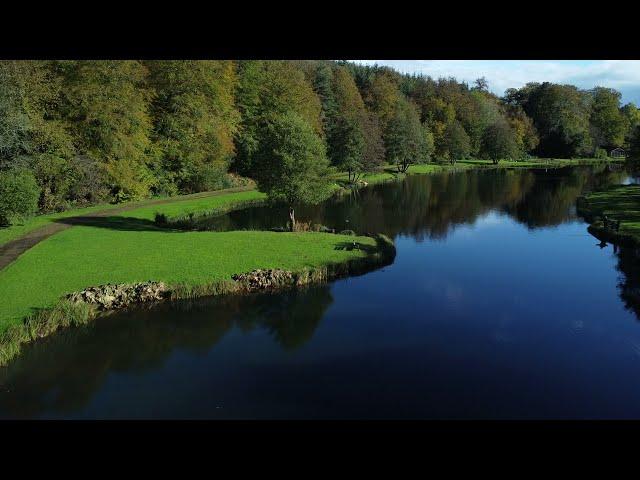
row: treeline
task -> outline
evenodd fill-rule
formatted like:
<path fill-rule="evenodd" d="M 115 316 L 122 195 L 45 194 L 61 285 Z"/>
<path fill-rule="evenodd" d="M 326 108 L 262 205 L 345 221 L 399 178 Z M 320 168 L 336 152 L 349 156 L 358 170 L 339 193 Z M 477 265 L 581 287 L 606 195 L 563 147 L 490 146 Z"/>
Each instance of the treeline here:
<path fill-rule="evenodd" d="M 56 211 L 76 205 L 196 192 L 237 185 L 242 176 L 268 178 L 269 159 L 274 153 L 292 157 L 299 153 L 348 173 L 351 180 L 388 162 L 405 172 L 412 163 L 451 162 L 464 158 L 519 159 L 531 155 L 543 157 L 601 156 L 617 145 L 640 151 L 640 112 L 633 104 L 621 105 L 619 92 L 604 88 L 584 91 L 571 86 L 545 83 L 509 90 L 503 99 L 489 92 L 484 78 L 470 86 L 452 78 L 434 80 L 427 76 L 403 75 L 389 68 L 328 61 L 82 61 L 0 61 L 0 221 L 9 222 L 11 215 Z"/>

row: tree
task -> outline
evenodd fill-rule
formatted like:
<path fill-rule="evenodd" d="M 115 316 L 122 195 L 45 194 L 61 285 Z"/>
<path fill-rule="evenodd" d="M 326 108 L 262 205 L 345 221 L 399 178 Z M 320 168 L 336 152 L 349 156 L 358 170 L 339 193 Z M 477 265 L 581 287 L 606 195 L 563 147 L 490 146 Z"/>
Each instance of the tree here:
<path fill-rule="evenodd" d="M 237 103 L 242 119 L 239 132 L 236 138 L 237 155 L 234 161 L 234 169 L 244 175 L 251 176 L 259 166 L 255 165 L 255 155 L 261 143 L 261 137 L 273 119 L 289 112 L 294 112 L 304 119 L 317 135 L 323 134 L 321 115 L 322 108 L 320 100 L 303 73 L 294 62 L 280 61 L 251 60 L 240 62 L 239 69 L 239 83 L 237 93 Z"/>
<path fill-rule="evenodd" d="M 69 196 L 69 187 L 72 181 L 70 160 L 74 152 L 71 136 L 68 131 L 68 124 L 62 116 L 60 103 L 62 98 L 61 77 L 56 70 L 53 61 L 2 61 L 0 65 L 0 168 L 26 168 L 35 173 L 36 180 L 41 187 L 40 207 L 42 211 L 52 211 L 62 208 Z"/>
<path fill-rule="evenodd" d="M 629 103 L 622 107 L 621 111 L 626 119 L 627 127 L 627 131 L 625 134 L 625 142 L 628 146 L 631 136 L 635 130 L 636 126 L 640 125 L 640 109 L 638 109 L 634 103 Z"/>
<path fill-rule="evenodd" d="M 453 164 L 460 159 L 464 159 L 468 157 L 471 149 L 471 146 L 469 137 L 460 123 L 456 120 L 449 124 L 444 131 L 443 139 L 441 140 L 443 144 L 442 150 L 445 154 L 444 158 L 449 160 Z"/>
<path fill-rule="evenodd" d="M 514 133 L 510 126 L 504 121 L 499 121 L 490 126 L 485 129 L 482 140 L 482 145 L 481 150 L 483 157 L 491 159 L 494 164 L 498 164 L 500 159 L 511 159 L 517 156 L 518 149 Z"/>
<path fill-rule="evenodd" d="M 236 67 L 233 61 L 153 61 L 147 62 L 150 86 L 155 90 L 151 113 L 154 125 L 153 137 L 161 151 L 156 177 L 168 177 L 168 182 L 175 182 L 180 190 L 187 193 L 210 188 L 214 185 L 199 181 L 205 172 L 218 172 L 217 176 L 223 175 L 235 151 L 233 140 L 238 128 L 240 117 L 235 105 Z"/>
<path fill-rule="evenodd" d="M 428 161 L 432 150 L 428 130 L 421 123 L 417 109 L 413 103 L 405 99 L 401 99 L 398 103 L 393 117 L 389 120 L 384 139 L 387 158 L 396 165 L 398 172 L 405 173 L 411 164 L 418 163 L 423 163 Z"/>
<path fill-rule="evenodd" d="M 640 124 L 634 128 L 634 129 L 630 136 L 629 149 L 629 156 L 631 160 L 640 161 Z"/>
<path fill-rule="evenodd" d="M 541 156 L 567 158 L 590 154 L 593 150 L 593 142 L 590 131 L 591 95 L 570 85 L 560 85 L 546 82 L 541 84 L 537 83 L 530 83 L 518 90 L 514 89 L 507 90 L 505 97 L 505 102 L 510 105 L 519 105 L 532 120 L 541 139 L 535 151 Z"/>
<path fill-rule="evenodd" d="M 401 99 L 401 95 L 398 86 L 391 76 L 385 72 L 374 77 L 368 90 L 367 103 L 371 109 L 378 117 L 381 127 L 385 130 L 388 124 L 392 119 L 396 113 L 397 105 Z"/>
<path fill-rule="evenodd" d="M 356 182 L 358 174 L 363 170 L 363 159 L 365 147 L 365 138 L 361 126 L 356 119 L 345 117 L 339 117 L 334 120 L 332 127 L 331 144 L 331 156 L 335 159 L 333 163 L 342 171 L 347 171 L 349 182 Z"/>
<path fill-rule="evenodd" d="M 270 200 L 285 202 L 289 207 L 290 230 L 295 231 L 295 216 L 294 205 L 299 202 L 315 204 L 327 198 L 331 194 L 330 183 L 328 176 L 329 168 L 325 147 L 320 137 L 300 115 L 294 112 L 289 112 L 277 116 L 270 121 L 256 155 L 255 177 L 259 190 L 267 194 Z"/>
<path fill-rule="evenodd" d="M 151 95 L 146 83 L 148 70 L 138 61 L 66 61 L 59 64 L 64 76 L 65 112 L 70 123 L 78 153 L 96 159 L 104 170 L 113 198 L 119 201 L 147 196 L 155 180 L 150 167 L 156 158 L 151 139 L 152 124 L 148 112 Z"/>
<path fill-rule="evenodd" d="M 57 73 L 52 62 L 46 61 L 0 61 L 0 168 L 14 167 L 17 162 L 28 168 L 33 158 L 41 154 L 53 154 L 68 159 L 73 153 L 72 139 L 67 130 L 67 125 L 61 117 L 60 106 L 62 91 L 61 77 Z"/>
<path fill-rule="evenodd" d="M 366 110 L 363 120 L 362 128 L 364 139 L 364 147 L 362 155 L 362 172 L 372 172 L 379 168 L 383 163 L 385 158 L 385 149 L 382 134 L 377 117 Z"/>
<path fill-rule="evenodd" d="M 591 91 L 593 98 L 590 120 L 591 124 L 591 133 L 594 140 L 595 146 L 610 149 L 621 146 L 624 142 L 628 127 L 628 120 L 622 112 L 620 108 L 620 104 L 621 94 L 615 90 L 607 88 L 597 87 Z"/>
<path fill-rule="evenodd" d="M 475 87 L 474 88 L 481 91 L 488 92 L 488 81 L 485 77 L 481 77 L 477 79 L 476 79 L 474 83 L 475 83 Z"/>
<path fill-rule="evenodd" d="M 539 137 L 531 119 L 524 112 L 520 106 L 507 106 L 507 120 L 514 134 L 518 157 L 523 157 L 536 148 L 539 142 Z"/>
<path fill-rule="evenodd" d="M 11 169 L 4 171 L 0 171 L 0 225 L 9 225 L 15 218 L 25 218 L 34 214 L 37 210 L 38 199 L 40 194 L 39 188 L 32 173 L 25 169 Z"/>

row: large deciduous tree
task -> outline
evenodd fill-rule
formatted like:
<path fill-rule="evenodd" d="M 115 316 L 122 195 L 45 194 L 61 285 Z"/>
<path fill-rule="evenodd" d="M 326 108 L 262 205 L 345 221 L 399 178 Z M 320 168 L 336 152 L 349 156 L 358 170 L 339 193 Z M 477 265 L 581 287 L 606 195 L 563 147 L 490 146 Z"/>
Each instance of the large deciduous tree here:
<path fill-rule="evenodd" d="M 432 138 L 426 126 L 422 125 L 416 106 L 410 101 L 402 98 L 396 106 L 394 114 L 388 122 L 384 140 L 387 157 L 394 163 L 399 172 L 404 173 L 408 170 L 409 166 L 416 163 L 425 163 L 429 160 L 433 147 Z"/>
<path fill-rule="evenodd" d="M 481 148 L 481 153 L 483 157 L 491 160 L 495 165 L 502 159 L 514 159 L 518 154 L 518 148 L 513 130 L 506 121 L 500 120 L 486 128 L 483 134 Z"/>
<path fill-rule="evenodd" d="M 532 118 L 540 139 L 536 152 L 544 156 L 566 158 L 590 154 L 593 149 L 593 143 L 590 131 L 591 97 L 587 92 L 581 91 L 572 85 L 560 85 L 546 82 L 541 84 L 537 83 L 530 83 L 518 90 L 509 88 L 504 99 L 510 104 L 521 106 L 528 116 Z"/>
<path fill-rule="evenodd" d="M 62 80 L 52 61 L 1 61 L 0 66 L 0 169 L 15 167 L 26 168 L 33 172 L 41 189 L 39 204 L 42 211 L 52 211 L 63 205 L 69 194 L 69 188 L 73 180 L 73 170 L 72 159 L 74 152 L 72 138 L 68 130 L 68 123 L 61 115 Z"/>
<path fill-rule="evenodd" d="M 274 119 L 289 112 L 294 112 L 304 120 L 316 134 L 322 135 L 321 102 L 312 86 L 307 80 L 304 73 L 294 61 L 240 61 L 237 103 L 242 119 L 239 133 L 236 138 L 237 154 L 233 167 L 242 174 L 251 176 L 252 172 L 259 167 L 255 163 L 256 159 L 255 155 L 260 147 L 261 137 Z"/>
<path fill-rule="evenodd" d="M 270 200 L 287 203 L 289 210 L 290 229 L 294 232 L 296 221 L 294 207 L 296 203 L 317 203 L 327 198 L 331 193 L 329 174 L 329 165 L 324 144 L 319 136 L 304 118 L 294 111 L 275 116 L 269 123 L 256 153 L 255 176 L 259 190 L 267 194 Z"/>
<path fill-rule="evenodd" d="M 594 142 L 594 147 L 602 147 L 606 149 L 611 149 L 623 145 L 628 128 L 628 121 L 620 108 L 620 104 L 621 94 L 613 89 L 598 87 L 591 91 L 593 98 L 590 120 L 591 124 L 591 132 Z"/>
<path fill-rule="evenodd" d="M 640 161 L 640 125 L 637 125 L 633 130 L 630 135 L 629 142 L 629 159 L 636 161 Z"/>
<path fill-rule="evenodd" d="M 150 85 L 155 91 L 151 110 L 154 123 L 154 137 L 159 147 L 161 160 L 157 168 L 159 177 L 167 184 L 174 183 L 183 193 L 216 188 L 202 181 L 208 171 L 224 173 L 234 153 L 234 139 L 240 118 L 235 105 L 236 67 L 233 61 L 179 61 L 151 61 L 147 63 L 150 73 Z"/>
<path fill-rule="evenodd" d="M 155 159 L 151 137 L 152 123 L 148 112 L 151 95 L 147 85 L 147 69 L 138 61 L 71 61 L 61 63 L 65 81 L 63 88 L 66 98 L 66 116 L 70 120 L 77 152 L 99 161 L 107 176 L 107 180 L 114 199 L 123 200 L 144 197 L 148 194 L 155 181 L 150 167 Z"/>
<path fill-rule="evenodd" d="M 443 156 L 442 158 L 453 164 L 457 161 L 468 158 L 471 150 L 471 142 L 468 135 L 459 121 L 455 120 L 447 125 L 440 140 L 441 145 L 440 150 Z"/>

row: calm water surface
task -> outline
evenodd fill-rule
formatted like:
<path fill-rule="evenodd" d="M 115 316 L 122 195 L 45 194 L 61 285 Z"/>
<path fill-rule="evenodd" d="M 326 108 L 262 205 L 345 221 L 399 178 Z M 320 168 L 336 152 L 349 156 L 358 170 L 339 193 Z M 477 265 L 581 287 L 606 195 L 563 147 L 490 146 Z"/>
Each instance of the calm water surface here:
<path fill-rule="evenodd" d="M 623 172 L 594 167 L 543 171 L 481 171 L 410 177 L 405 181 L 372 187 L 314 208 L 300 208 L 296 216 L 339 229 L 349 228 L 359 232 L 386 232 L 396 240 L 397 256 L 392 265 L 368 274 L 300 291 L 170 304 L 110 316 L 87 327 L 70 330 L 25 348 L 25 353 L 0 373 L 0 418 L 569 418 L 640 418 L 640 324 L 638 317 L 640 265 L 634 252 L 601 248 L 575 212 L 575 200 L 582 192 L 608 184 L 635 181 Z M 273 227 L 287 218 L 283 209 L 265 207 L 236 212 L 208 222 L 211 229 Z"/>

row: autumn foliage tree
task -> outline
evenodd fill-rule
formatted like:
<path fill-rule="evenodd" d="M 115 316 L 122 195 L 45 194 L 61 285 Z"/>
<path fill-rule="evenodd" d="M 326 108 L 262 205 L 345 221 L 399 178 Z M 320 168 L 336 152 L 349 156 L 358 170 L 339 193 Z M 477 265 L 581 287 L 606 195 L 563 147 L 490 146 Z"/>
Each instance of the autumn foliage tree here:
<path fill-rule="evenodd" d="M 259 190 L 267 194 L 270 201 L 283 202 L 289 207 L 289 225 L 292 232 L 296 229 L 295 204 L 300 203 L 315 204 L 327 198 L 331 193 L 329 174 L 329 163 L 323 141 L 310 125 L 296 112 L 287 112 L 272 119 L 264 132 L 264 136 L 256 153 L 255 176 Z"/>

